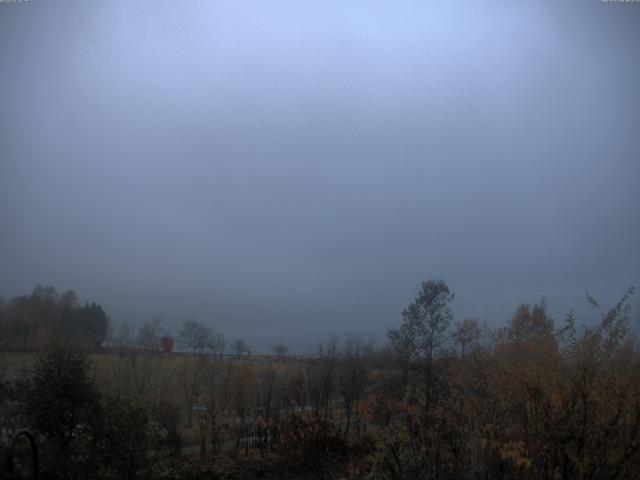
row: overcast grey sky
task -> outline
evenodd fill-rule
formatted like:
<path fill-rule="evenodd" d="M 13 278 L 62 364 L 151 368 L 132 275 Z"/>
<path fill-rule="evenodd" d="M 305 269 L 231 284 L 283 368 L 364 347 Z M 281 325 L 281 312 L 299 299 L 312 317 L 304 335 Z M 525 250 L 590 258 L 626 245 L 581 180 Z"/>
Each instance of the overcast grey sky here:
<path fill-rule="evenodd" d="M 520 302 L 535 302 L 544 294 L 557 318 L 573 306 L 582 310 L 586 288 L 609 306 L 632 284 L 640 285 L 640 49 L 640 4 L 603 3 L 599 0 L 559 1 L 119 1 L 33 1 L 0 4 L 0 294 L 5 298 L 30 291 L 38 282 L 76 290 L 82 299 L 99 301 L 115 321 L 141 321 L 158 315 L 170 327 L 191 316 L 263 346 L 278 337 L 297 344 L 344 331 L 375 333 L 382 337 L 427 278 L 444 278 L 457 294 L 454 307 L 457 318 L 472 315 L 502 324 Z"/>

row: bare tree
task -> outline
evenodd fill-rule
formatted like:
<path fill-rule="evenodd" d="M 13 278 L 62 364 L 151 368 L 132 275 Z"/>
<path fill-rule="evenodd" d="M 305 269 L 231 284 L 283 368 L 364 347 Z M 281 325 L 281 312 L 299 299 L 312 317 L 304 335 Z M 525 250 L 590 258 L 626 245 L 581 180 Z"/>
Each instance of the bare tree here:
<path fill-rule="evenodd" d="M 280 357 L 284 357 L 289 353 L 289 349 L 288 346 L 282 343 L 278 343 L 272 347 L 272 350 L 275 354 L 276 355 Z"/>
<path fill-rule="evenodd" d="M 346 419 L 345 434 L 349 433 L 353 419 L 355 418 L 357 431 L 360 432 L 360 423 L 359 406 L 362 397 L 368 384 L 368 367 L 367 362 L 373 349 L 373 344 L 371 340 L 365 341 L 359 338 L 352 336 L 348 336 L 345 345 L 344 350 L 342 354 L 338 384 L 338 390 L 342 400 Z"/>
<path fill-rule="evenodd" d="M 150 321 L 145 321 L 137 333 L 136 338 L 136 345 L 144 350 L 153 351 L 160 351 L 160 339 L 163 333 L 160 319 L 155 318 Z"/>
<path fill-rule="evenodd" d="M 244 363 L 234 368 L 229 385 L 229 399 L 230 409 L 235 427 L 235 443 L 234 456 L 239 449 L 241 443 L 244 443 L 245 451 L 245 455 L 248 455 L 249 439 L 248 437 L 250 422 L 254 405 L 255 391 L 255 365 L 248 363 Z"/>
<path fill-rule="evenodd" d="M 201 357 L 195 358 L 183 358 L 179 370 L 177 380 L 183 395 L 186 409 L 188 426 L 191 428 L 194 408 L 197 404 L 198 400 L 204 389 L 206 377 L 206 358 Z"/>
<path fill-rule="evenodd" d="M 124 351 L 113 360 L 113 362 L 99 363 L 105 367 L 100 376 L 104 382 L 108 382 L 107 389 L 118 395 L 132 395 L 149 402 L 149 404 L 154 404 L 165 395 L 171 384 L 172 369 L 164 362 L 172 360 L 152 354 L 146 354 L 134 351 Z"/>
<path fill-rule="evenodd" d="M 250 349 L 245 340 L 241 338 L 237 340 L 233 343 L 232 347 L 238 357 L 242 356 L 246 352 L 249 356 L 250 354 Z"/>
<path fill-rule="evenodd" d="M 200 421 L 204 421 L 211 446 L 213 452 L 217 453 L 222 446 L 223 442 L 222 435 L 224 428 L 224 421 L 229 418 L 228 386 L 230 379 L 230 369 L 223 369 L 224 364 L 213 362 L 205 369 L 204 376 L 203 392 L 200 404 L 203 407 L 196 411 Z"/>
<path fill-rule="evenodd" d="M 211 337 L 210 341 L 210 345 L 209 347 L 214 354 L 218 356 L 223 357 L 226 345 L 226 341 L 224 335 L 220 332 L 214 332 Z"/>
<path fill-rule="evenodd" d="M 195 354 L 210 348 L 212 341 L 212 333 L 210 329 L 203 324 L 192 319 L 186 319 L 183 323 L 178 336 L 179 343 L 181 347 L 190 350 Z"/>
<path fill-rule="evenodd" d="M 308 389 L 309 399 L 315 412 L 319 415 L 323 415 L 326 422 L 333 414 L 333 405 L 332 401 L 336 390 L 336 376 L 338 365 L 338 341 L 337 337 L 333 336 L 326 345 L 320 344 L 317 349 L 317 357 L 314 361 L 307 364 L 307 369 Z"/>
<path fill-rule="evenodd" d="M 113 344 L 118 347 L 131 347 L 134 343 L 134 330 L 127 321 L 120 323 L 113 336 Z"/>

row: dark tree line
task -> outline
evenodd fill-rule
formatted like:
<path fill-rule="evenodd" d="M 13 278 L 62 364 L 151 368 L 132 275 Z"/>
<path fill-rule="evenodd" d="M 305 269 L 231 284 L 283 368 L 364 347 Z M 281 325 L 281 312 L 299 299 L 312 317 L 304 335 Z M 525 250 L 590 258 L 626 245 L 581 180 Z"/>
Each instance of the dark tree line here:
<path fill-rule="evenodd" d="M 110 329 L 110 320 L 102 307 L 94 302 L 81 304 L 74 290 L 68 290 L 60 294 L 54 287 L 38 285 L 30 295 L 17 296 L 5 303 L 0 302 L 0 349 L 26 351 L 39 349 L 45 346 L 52 337 L 63 337 L 74 344 L 87 349 L 97 348 L 107 339 Z"/>

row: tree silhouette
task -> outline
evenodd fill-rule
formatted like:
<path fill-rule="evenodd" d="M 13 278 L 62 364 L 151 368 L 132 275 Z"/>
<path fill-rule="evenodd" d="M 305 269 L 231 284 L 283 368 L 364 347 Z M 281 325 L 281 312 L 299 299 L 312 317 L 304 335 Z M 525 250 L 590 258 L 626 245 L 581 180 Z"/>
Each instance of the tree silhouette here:
<path fill-rule="evenodd" d="M 425 410 L 429 410 L 432 404 L 433 384 L 433 368 L 434 356 L 445 340 L 445 333 L 453 316 L 449 306 L 454 297 L 447 284 L 441 280 L 430 280 L 422 283 L 422 287 L 415 299 L 402 313 L 402 326 L 389 329 L 388 336 L 392 348 L 400 360 L 401 367 L 418 375 L 417 381 L 423 388 Z"/>

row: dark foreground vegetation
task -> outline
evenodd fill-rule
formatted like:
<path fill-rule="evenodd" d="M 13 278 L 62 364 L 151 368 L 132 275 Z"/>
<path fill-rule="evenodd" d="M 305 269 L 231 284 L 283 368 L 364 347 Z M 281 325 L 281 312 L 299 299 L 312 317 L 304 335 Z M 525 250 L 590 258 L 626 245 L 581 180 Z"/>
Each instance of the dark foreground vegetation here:
<path fill-rule="evenodd" d="M 0 455 L 4 463 L 10 436 L 24 426 L 35 433 L 41 454 L 41 478 L 62 479 L 267 478 L 444 479 L 640 479 L 640 353 L 629 331 L 629 292 L 610 311 L 602 311 L 596 301 L 587 297 L 600 317 L 597 325 L 579 328 L 572 314 L 556 326 L 543 304 L 520 306 L 506 327 L 491 331 L 472 319 L 454 323 L 449 306 L 453 296 L 445 282 L 426 281 L 415 301 L 404 311 L 401 324 L 389 331 L 389 348 L 380 351 L 356 337 L 322 346 L 311 360 L 261 362 L 193 356 L 188 359 L 156 350 L 125 350 L 110 355 L 80 352 L 76 336 L 51 342 L 24 375 L 9 366 L 9 354 L 0 354 Z M 22 448 L 17 455 L 24 470 L 31 468 Z M 8 478 L 3 462 L 0 478 Z"/>

